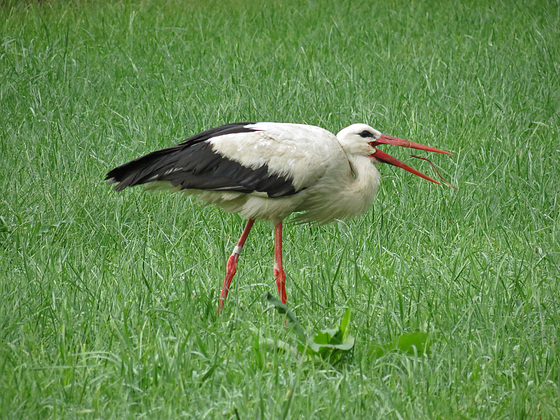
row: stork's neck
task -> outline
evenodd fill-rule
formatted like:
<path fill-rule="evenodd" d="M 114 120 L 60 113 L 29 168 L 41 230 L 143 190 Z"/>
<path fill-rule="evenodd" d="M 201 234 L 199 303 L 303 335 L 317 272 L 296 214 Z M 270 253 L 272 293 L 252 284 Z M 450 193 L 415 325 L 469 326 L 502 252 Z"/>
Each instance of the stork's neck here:
<path fill-rule="evenodd" d="M 356 215 L 364 212 L 368 209 L 372 202 L 380 184 L 380 174 L 370 158 L 363 156 L 349 157 L 349 161 L 353 175 L 347 182 L 346 188 L 343 189 L 343 194 L 350 200 L 355 201 L 354 205 L 356 208 Z"/>
<path fill-rule="evenodd" d="M 370 158 L 364 157 L 347 157 L 350 167 L 346 167 L 338 173 L 338 177 L 334 176 L 324 181 L 318 189 L 310 189 L 305 201 L 297 210 L 303 210 L 307 212 L 299 216 L 296 220 L 326 223 L 339 219 L 348 219 L 366 212 L 372 203 L 380 183 L 380 175 Z"/>
<path fill-rule="evenodd" d="M 347 157 L 352 171 L 346 175 L 346 179 L 338 184 L 337 192 L 330 197 L 332 201 L 328 204 L 330 213 L 331 220 L 336 219 L 348 219 L 365 213 L 371 205 L 380 183 L 380 175 L 370 158 L 363 156 Z"/>
<path fill-rule="evenodd" d="M 320 182 L 318 188 L 309 188 L 306 193 L 305 199 L 296 210 L 305 212 L 297 217 L 296 220 L 309 222 L 328 223 L 338 219 L 348 219 L 366 212 L 373 201 L 378 188 L 381 177 L 370 158 L 363 156 L 347 156 L 350 167 L 338 166 L 339 172 L 335 170 L 330 173 L 338 176 L 330 176 Z"/>

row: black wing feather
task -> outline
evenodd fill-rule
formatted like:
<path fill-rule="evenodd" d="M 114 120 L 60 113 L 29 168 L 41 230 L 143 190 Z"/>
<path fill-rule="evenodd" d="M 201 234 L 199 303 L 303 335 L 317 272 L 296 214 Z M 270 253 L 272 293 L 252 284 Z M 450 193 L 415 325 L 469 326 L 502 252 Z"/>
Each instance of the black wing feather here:
<path fill-rule="evenodd" d="M 221 135 L 257 131 L 246 127 L 249 123 L 234 123 L 211 129 L 195 135 L 189 138 L 179 145 L 153 152 L 129 162 L 114 169 L 107 174 L 106 179 L 111 183 L 117 183 L 114 189 L 119 192 L 125 188 L 156 181 L 168 181 L 174 186 L 184 189 L 217 190 L 226 190 L 245 193 L 250 193 L 255 191 L 267 193 L 272 198 L 295 194 L 296 191 L 291 181 L 285 177 L 270 174 L 266 164 L 254 170 L 229 159 L 215 151 L 207 140 Z"/>

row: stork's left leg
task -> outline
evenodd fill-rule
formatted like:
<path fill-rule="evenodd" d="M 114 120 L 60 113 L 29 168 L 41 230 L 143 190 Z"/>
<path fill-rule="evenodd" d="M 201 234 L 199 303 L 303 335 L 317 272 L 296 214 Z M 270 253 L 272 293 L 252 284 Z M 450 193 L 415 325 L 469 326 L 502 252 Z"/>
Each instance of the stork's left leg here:
<path fill-rule="evenodd" d="M 225 303 L 225 300 L 228 294 L 232 279 L 235 274 L 237 270 L 237 264 L 239 256 L 247 238 L 252 227 L 256 219 L 249 219 L 243 232 L 237 244 L 227 262 L 226 270 L 226 274 L 217 310 L 218 314 L 222 311 Z"/>
<path fill-rule="evenodd" d="M 275 226 L 275 249 L 274 276 L 276 281 L 280 299 L 285 305 L 287 301 L 285 286 L 286 275 L 283 269 L 282 258 L 282 222 L 281 222 Z"/>

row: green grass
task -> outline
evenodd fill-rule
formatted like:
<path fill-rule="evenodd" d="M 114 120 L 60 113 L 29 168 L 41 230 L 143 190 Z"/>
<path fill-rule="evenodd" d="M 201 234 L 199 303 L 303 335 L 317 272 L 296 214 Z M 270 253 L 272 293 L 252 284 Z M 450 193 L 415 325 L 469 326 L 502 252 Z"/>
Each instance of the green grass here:
<path fill-rule="evenodd" d="M 286 418 L 560 418 L 560 111 L 560 4 L 556 1 L 511 2 L 351 1 L 135 1 L 117 2 L 7 2 L 0 9 L 0 418 Z M 430 156 L 458 190 L 435 186 L 403 171 L 382 167 L 382 187 L 370 212 L 359 219 L 323 227 L 285 225 L 285 264 L 289 305 L 308 331 L 335 325 L 349 305 L 352 309 L 352 334 L 356 336 L 354 358 L 338 366 L 303 361 L 259 345 L 259 338 L 290 340 L 282 318 L 260 298 L 265 291 L 276 292 L 272 274 L 272 230 L 264 223 L 257 224 L 245 249 L 223 317 L 215 314 L 225 263 L 244 225 L 240 217 L 202 206 L 179 195 L 150 194 L 136 188 L 116 195 L 103 181 L 105 173 L 114 166 L 208 128 L 232 121 L 287 121 L 319 125 L 336 132 L 350 123 L 364 122 L 390 134 L 453 151 L 454 157 Z M 394 352 L 372 359 L 371 342 L 387 342 L 410 331 L 428 331 L 436 338 L 429 356 L 417 358 Z M 406 151 L 391 151 L 409 163 Z M 422 161 L 410 163 L 430 174 Z"/>

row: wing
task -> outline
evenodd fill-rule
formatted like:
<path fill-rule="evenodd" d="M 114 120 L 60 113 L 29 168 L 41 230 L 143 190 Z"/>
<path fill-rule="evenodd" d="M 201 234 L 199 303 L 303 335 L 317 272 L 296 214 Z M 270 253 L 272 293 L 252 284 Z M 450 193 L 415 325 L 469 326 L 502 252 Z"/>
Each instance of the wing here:
<path fill-rule="evenodd" d="M 317 135 L 332 137 L 337 145 L 336 138 L 329 132 L 320 128 L 303 125 L 275 123 L 234 123 L 211 129 L 193 136 L 176 146 L 153 152 L 116 168 L 109 172 L 106 178 L 111 183 L 117 183 L 115 190 L 119 191 L 127 187 L 155 182 L 169 182 L 174 188 L 222 191 L 231 191 L 245 193 L 265 193 L 272 198 L 292 195 L 308 187 L 314 179 L 322 175 L 321 170 L 310 171 L 309 166 L 313 160 L 317 168 L 321 169 L 321 158 L 333 148 L 332 139 L 326 142 L 327 146 L 314 145 Z"/>
<path fill-rule="evenodd" d="M 217 152 L 224 155 L 249 168 L 267 167 L 269 173 L 288 179 L 292 182 L 296 192 L 313 186 L 325 173 L 334 160 L 345 159 L 345 154 L 336 137 L 330 132 L 319 127 L 299 124 L 260 122 L 245 126 L 256 131 L 249 135 L 236 135 L 212 138 L 210 141 Z"/>

